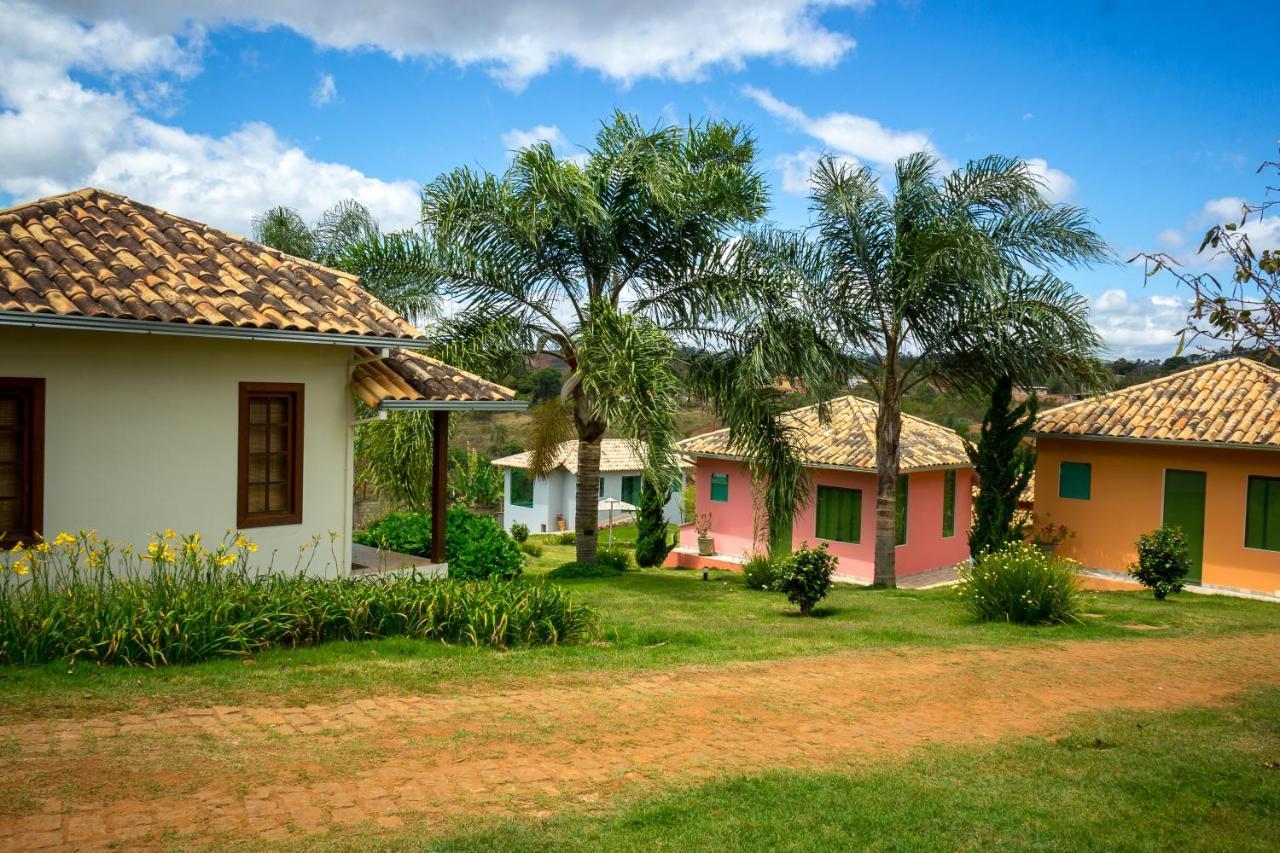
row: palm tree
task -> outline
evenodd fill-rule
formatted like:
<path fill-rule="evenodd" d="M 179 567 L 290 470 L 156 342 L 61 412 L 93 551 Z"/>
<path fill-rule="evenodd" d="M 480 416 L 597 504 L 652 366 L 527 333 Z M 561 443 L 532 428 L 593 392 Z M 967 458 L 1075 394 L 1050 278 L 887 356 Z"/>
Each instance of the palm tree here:
<path fill-rule="evenodd" d="M 758 268 L 786 281 L 848 360 L 852 374 L 866 382 L 878 399 L 875 583 L 894 587 L 896 507 L 903 395 L 926 380 L 967 392 L 986 391 L 1001 373 L 1021 381 L 1063 374 L 1086 384 L 1098 375 L 1096 357 L 1101 342 L 1087 320 L 1087 302 L 1052 272 L 1056 266 L 1089 264 L 1106 258 L 1107 248 L 1080 208 L 1046 202 L 1042 186 L 1021 160 L 992 156 L 941 176 L 935 157 L 921 152 L 897 162 L 890 194 L 871 170 L 823 158 L 811 174 L 813 223 L 807 233 L 764 231 L 743 248 Z"/>
<path fill-rule="evenodd" d="M 648 446 L 648 480 L 664 492 L 676 478 L 674 413 L 689 389 L 703 391 L 753 462 L 770 473 L 771 502 L 794 504 L 799 461 L 787 445 L 775 446 L 770 437 L 785 437 L 779 396 L 770 389 L 778 375 L 804 376 L 812 383 L 828 364 L 791 303 L 772 297 L 771 282 L 741 276 L 734 241 L 741 228 L 764 215 L 767 199 L 765 183 L 755 164 L 755 141 L 742 127 L 717 122 L 645 129 L 636 118 L 618 113 L 601 125 L 593 148 L 576 159 L 560 159 L 545 142 L 517 152 L 503 176 L 459 167 L 424 188 L 423 224 L 431 238 L 440 289 L 461 302 L 461 310 L 435 328 L 445 358 L 549 351 L 565 361 L 570 372 L 558 400 L 538 411 L 533 472 L 548 467 L 549 448 L 561 438 L 578 438 L 576 520 L 578 561 L 595 561 L 600 443 L 607 429 Z"/>
<path fill-rule="evenodd" d="M 362 285 L 390 307 L 417 325 L 438 314 L 439 300 L 431 276 L 423 272 L 427 264 L 423 242 L 414 231 L 383 233 L 371 211 L 353 199 L 340 201 L 320 215 L 314 225 L 309 226 L 296 210 L 281 205 L 252 218 L 253 240 L 283 252 L 360 276 Z"/>

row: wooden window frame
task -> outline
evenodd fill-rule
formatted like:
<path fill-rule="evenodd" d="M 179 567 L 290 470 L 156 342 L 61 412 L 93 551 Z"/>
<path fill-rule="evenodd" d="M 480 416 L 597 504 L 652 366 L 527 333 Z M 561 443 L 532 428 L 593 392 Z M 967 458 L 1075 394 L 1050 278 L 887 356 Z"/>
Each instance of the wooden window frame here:
<path fill-rule="evenodd" d="M 827 485 L 818 485 L 816 489 L 815 506 L 815 538 L 830 541 L 860 545 L 863 507 L 863 493 L 861 489 Z M 836 511 L 836 505 L 846 501 L 857 507 L 850 524 L 849 538 L 840 537 L 841 518 L 831 518 Z"/>
<path fill-rule="evenodd" d="M 715 502 L 729 502 L 729 485 L 730 479 L 728 474 L 718 472 L 710 474 L 709 487 L 709 500 Z M 721 478 L 723 487 L 722 497 L 717 497 L 717 478 Z"/>
<path fill-rule="evenodd" d="M 955 516 L 956 518 L 957 487 L 958 475 L 955 469 L 944 471 L 943 478 L 942 539 L 955 538 L 956 532 Z"/>
<path fill-rule="evenodd" d="M 1088 501 L 1092 499 L 1092 464 L 1088 462 L 1083 462 L 1072 460 L 1060 460 L 1059 465 L 1059 482 L 1058 495 L 1060 499 Z M 1084 494 L 1066 494 L 1066 488 L 1067 480 L 1066 473 L 1069 469 L 1084 472 Z"/>
<path fill-rule="evenodd" d="M 533 508 L 535 501 L 535 478 L 530 475 L 527 470 L 518 468 L 511 468 L 509 502 L 511 506 L 529 509 Z M 516 501 L 516 490 L 517 478 L 523 478 L 528 484 L 528 502 Z"/>
<path fill-rule="evenodd" d="M 0 377 L 0 390 L 18 389 L 29 392 L 31 404 L 24 430 L 30 437 L 24 469 L 26 498 L 29 505 L 28 518 L 30 529 L 15 531 L 0 531 L 0 550 L 8 550 L 20 542 L 30 545 L 43 531 L 45 422 L 45 378 Z"/>
<path fill-rule="evenodd" d="M 300 524 L 303 517 L 304 411 L 305 386 L 300 383 L 279 383 L 241 382 L 239 386 L 239 413 L 237 502 L 236 524 L 239 529 Z M 277 395 L 285 394 L 292 397 L 290 428 L 291 434 L 288 478 L 291 500 L 289 510 L 283 511 L 250 513 L 248 509 L 249 463 L 249 405 L 251 397 L 264 394 Z"/>

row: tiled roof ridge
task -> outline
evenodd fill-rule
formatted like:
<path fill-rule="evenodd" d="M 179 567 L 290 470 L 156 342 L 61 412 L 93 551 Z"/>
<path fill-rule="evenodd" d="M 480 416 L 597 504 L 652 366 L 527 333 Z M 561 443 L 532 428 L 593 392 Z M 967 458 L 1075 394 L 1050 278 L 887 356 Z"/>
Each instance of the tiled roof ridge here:
<path fill-rule="evenodd" d="M 1083 408 L 1125 395 L 1131 395 L 1141 390 L 1161 384 L 1170 384 L 1181 377 L 1197 372 L 1217 368 L 1234 363 L 1239 363 L 1252 369 L 1257 368 L 1269 375 L 1269 379 L 1280 382 L 1280 369 L 1267 365 L 1245 356 L 1235 356 L 1193 366 L 1168 375 L 1151 379 L 1129 386 L 1050 408 L 1042 410 L 1042 414 L 1057 414 Z"/>

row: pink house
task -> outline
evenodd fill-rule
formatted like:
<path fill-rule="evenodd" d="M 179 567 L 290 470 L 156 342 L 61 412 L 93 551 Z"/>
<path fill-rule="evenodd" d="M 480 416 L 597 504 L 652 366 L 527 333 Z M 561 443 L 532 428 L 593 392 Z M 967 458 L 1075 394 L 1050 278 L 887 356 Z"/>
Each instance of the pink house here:
<path fill-rule="evenodd" d="M 794 518 L 792 545 L 825 543 L 839 560 L 839 576 L 869 583 L 873 575 L 876 478 L 875 403 L 849 395 L 828 403 L 829 419 L 821 423 L 817 405 L 788 413 L 807 466 L 809 494 Z M 904 415 L 901 445 L 896 571 L 900 576 L 951 566 L 968 558 L 967 534 L 971 519 L 972 469 L 959 436 L 954 431 L 920 418 Z M 699 556 L 694 526 L 682 527 L 680 546 L 668 556 L 667 566 L 736 568 L 746 557 L 765 549 L 759 494 L 741 457 L 730 450 L 728 429 L 689 438 L 679 446 L 694 463 L 697 514 L 710 514 L 715 556 Z"/>

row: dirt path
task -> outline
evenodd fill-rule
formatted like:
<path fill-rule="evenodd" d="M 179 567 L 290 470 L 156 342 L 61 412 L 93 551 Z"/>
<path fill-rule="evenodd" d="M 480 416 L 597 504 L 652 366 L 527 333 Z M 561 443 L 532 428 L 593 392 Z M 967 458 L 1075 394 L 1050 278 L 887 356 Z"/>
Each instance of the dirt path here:
<path fill-rule="evenodd" d="M 377 697 L 344 704 L 286 708 L 212 707 L 177 712 L 0 726 L 0 788 L 30 793 L 31 798 L 0 810 L 0 849 L 97 848 L 113 842 L 147 846 L 215 840 L 278 840 L 366 821 L 376 827 L 396 827 L 410 814 L 446 828 L 462 814 L 544 814 L 583 804 L 605 806 L 613 795 L 725 774 L 779 767 L 831 769 L 903 752 L 920 744 L 1054 732 L 1075 712 L 1118 708 L 1159 709 L 1215 704 L 1246 688 L 1280 683 L 1280 634 L 1248 637 L 1073 643 L 1030 649 L 885 650 L 628 676 L 604 675 L 554 682 L 537 689 L 467 692 L 449 697 Z"/>

